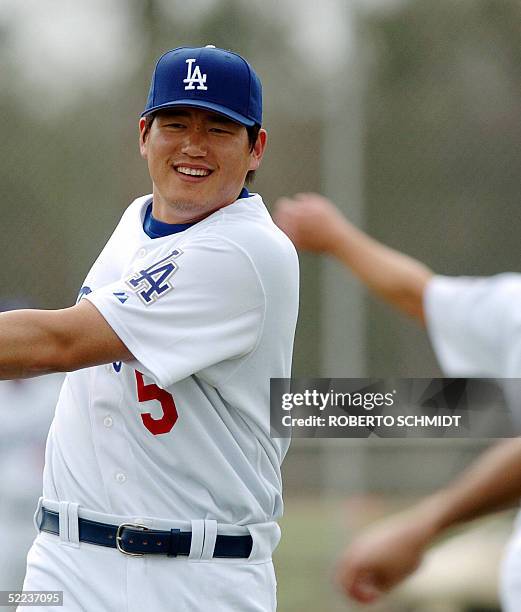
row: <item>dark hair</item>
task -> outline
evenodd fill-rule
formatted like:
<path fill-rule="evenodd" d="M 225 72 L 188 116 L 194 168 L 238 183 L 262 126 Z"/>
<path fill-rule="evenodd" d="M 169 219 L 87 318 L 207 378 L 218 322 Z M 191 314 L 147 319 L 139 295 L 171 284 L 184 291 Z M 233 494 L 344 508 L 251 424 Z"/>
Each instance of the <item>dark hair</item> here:
<path fill-rule="evenodd" d="M 259 124 L 255 124 L 252 126 L 246 126 L 246 127 L 250 149 L 250 153 L 252 151 L 256 143 L 261 127 Z M 143 139 L 145 139 L 147 135 L 150 130 L 157 113 L 158 112 L 152 113 L 145 116 L 145 124 L 143 132 Z M 250 170 L 247 174 L 245 179 L 245 183 L 249 185 L 253 182 L 255 175 L 256 170 Z"/>

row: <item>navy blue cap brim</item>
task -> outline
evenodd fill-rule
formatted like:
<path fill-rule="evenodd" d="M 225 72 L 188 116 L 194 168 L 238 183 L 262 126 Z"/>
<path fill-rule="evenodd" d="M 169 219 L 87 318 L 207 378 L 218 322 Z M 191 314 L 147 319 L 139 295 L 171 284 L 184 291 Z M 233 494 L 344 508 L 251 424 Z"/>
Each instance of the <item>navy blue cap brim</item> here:
<path fill-rule="evenodd" d="M 223 106 L 205 100 L 181 99 L 174 102 L 165 103 L 148 109 L 140 115 L 144 117 L 154 112 L 165 109 L 179 107 L 191 107 L 207 109 L 218 113 L 230 119 L 247 127 L 253 126 L 256 122 Z"/>

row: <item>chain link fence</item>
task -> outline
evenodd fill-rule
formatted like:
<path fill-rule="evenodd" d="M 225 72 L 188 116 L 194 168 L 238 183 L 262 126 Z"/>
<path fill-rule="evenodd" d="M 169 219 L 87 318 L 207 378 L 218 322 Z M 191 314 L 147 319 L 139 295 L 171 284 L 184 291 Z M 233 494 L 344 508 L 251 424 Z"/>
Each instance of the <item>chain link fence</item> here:
<path fill-rule="evenodd" d="M 243 0 L 196 2 L 191 12 L 158 0 L 114 2 L 109 16 L 103 3 L 92 3 L 98 19 L 109 18 L 118 25 L 118 37 L 107 37 L 105 55 L 120 59 L 112 66 L 90 48 L 64 44 L 58 64 L 39 35 L 21 37 L 36 5 L 6 2 L 0 13 L 0 109 L 3 143 L 0 153 L 1 217 L 4 256 L 0 274 L 0 301 L 21 300 L 36 307 L 59 308 L 73 304 L 86 273 L 129 202 L 152 188 L 137 146 L 137 120 L 145 100 L 153 62 L 165 49 L 186 44 L 212 44 L 241 51 L 258 69 L 264 83 L 270 149 L 254 186 L 270 205 L 280 196 L 308 190 L 332 192 L 325 171 L 329 154 L 325 133 L 336 128 L 326 100 L 336 85 L 328 79 L 351 79 L 347 57 L 335 55 L 325 40 L 323 49 L 294 43 L 306 37 L 294 32 L 296 2 L 283 9 L 273 2 L 260 9 Z M 521 7 L 513 0 L 366 2 L 358 1 L 342 31 L 357 53 L 360 98 L 356 110 L 346 98 L 344 119 L 357 121 L 360 135 L 362 218 L 367 230 L 381 240 L 424 261 L 437 272 L 451 274 L 488 274 L 519 269 L 519 178 L 521 162 Z M 287 529 L 297 539 L 318 520 L 336 526 L 342 495 L 355 492 L 393 498 L 423 493 L 444 482 L 463 463 L 468 462 L 485 444 L 438 449 L 427 443 L 414 449 L 403 445 L 368 447 L 371 468 L 363 471 L 356 487 L 324 473 L 361 468 L 351 445 L 310 444 L 305 441 L 294 445 L 285 465 L 288 502 Z M 364 370 L 368 376 L 432 377 L 440 374 L 424 331 L 369 298 L 364 298 Z M 342 319 L 324 324 L 323 264 L 317 258 L 302 256 L 301 307 L 293 374 L 313 377 L 320 369 L 328 332 L 344 324 Z M 316 572 L 330 560 L 340 541 L 333 528 L 322 540 L 328 545 L 313 559 L 313 551 L 305 551 L 300 579 L 278 589 L 282 610 L 346 609 L 322 578 L 310 578 L 306 563 Z M 281 551 L 281 566 L 298 562 L 288 553 L 299 548 L 289 536 Z M 323 53 L 334 65 L 334 73 L 319 69 L 315 56 Z M 415 472 L 392 468 L 405 455 L 414 460 Z M 82 29 L 69 6 L 62 27 Z M 338 354 L 337 375 L 351 376 Z M 52 80 L 34 77 L 39 71 L 54 71 Z M 347 19 L 339 1 L 335 21 Z M 348 195 L 337 203 L 349 211 Z M 440 462 L 440 470 L 431 470 L 432 462 Z M 417 480 L 421 468 L 429 477 Z M 348 283 L 337 291 L 352 291 Z"/>

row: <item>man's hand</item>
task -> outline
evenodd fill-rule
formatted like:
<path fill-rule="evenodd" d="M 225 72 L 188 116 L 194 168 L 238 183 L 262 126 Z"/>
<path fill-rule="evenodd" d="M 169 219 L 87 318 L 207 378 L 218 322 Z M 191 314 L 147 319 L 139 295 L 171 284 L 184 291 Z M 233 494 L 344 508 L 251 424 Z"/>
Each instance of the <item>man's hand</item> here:
<path fill-rule="evenodd" d="M 294 198 L 280 198 L 275 205 L 274 219 L 277 224 L 290 238 L 297 248 L 318 253 L 333 253 L 343 238 L 341 230 L 348 222 L 331 201 L 321 195 L 310 193 L 295 194 Z"/>
<path fill-rule="evenodd" d="M 431 539 L 422 521 L 408 514 L 403 514 L 379 524 L 357 538 L 347 549 L 338 563 L 336 574 L 336 581 L 345 594 L 361 603 L 372 603 L 402 581 L 417 569 L 421 562 L 425 550 Z"/>

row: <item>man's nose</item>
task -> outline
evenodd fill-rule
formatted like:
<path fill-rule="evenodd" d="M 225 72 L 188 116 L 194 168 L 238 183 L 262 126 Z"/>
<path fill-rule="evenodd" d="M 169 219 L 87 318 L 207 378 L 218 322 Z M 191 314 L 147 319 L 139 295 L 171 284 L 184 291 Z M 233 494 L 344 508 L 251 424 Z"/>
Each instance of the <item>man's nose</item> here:
<path fill-rule="evenodd" d="M 205 131 L 200 128 L 194 128 L 187 131 L 182 147 L 182 152 L 192 157 L 199 157 L 207 155 L 207 139 Z"/>

